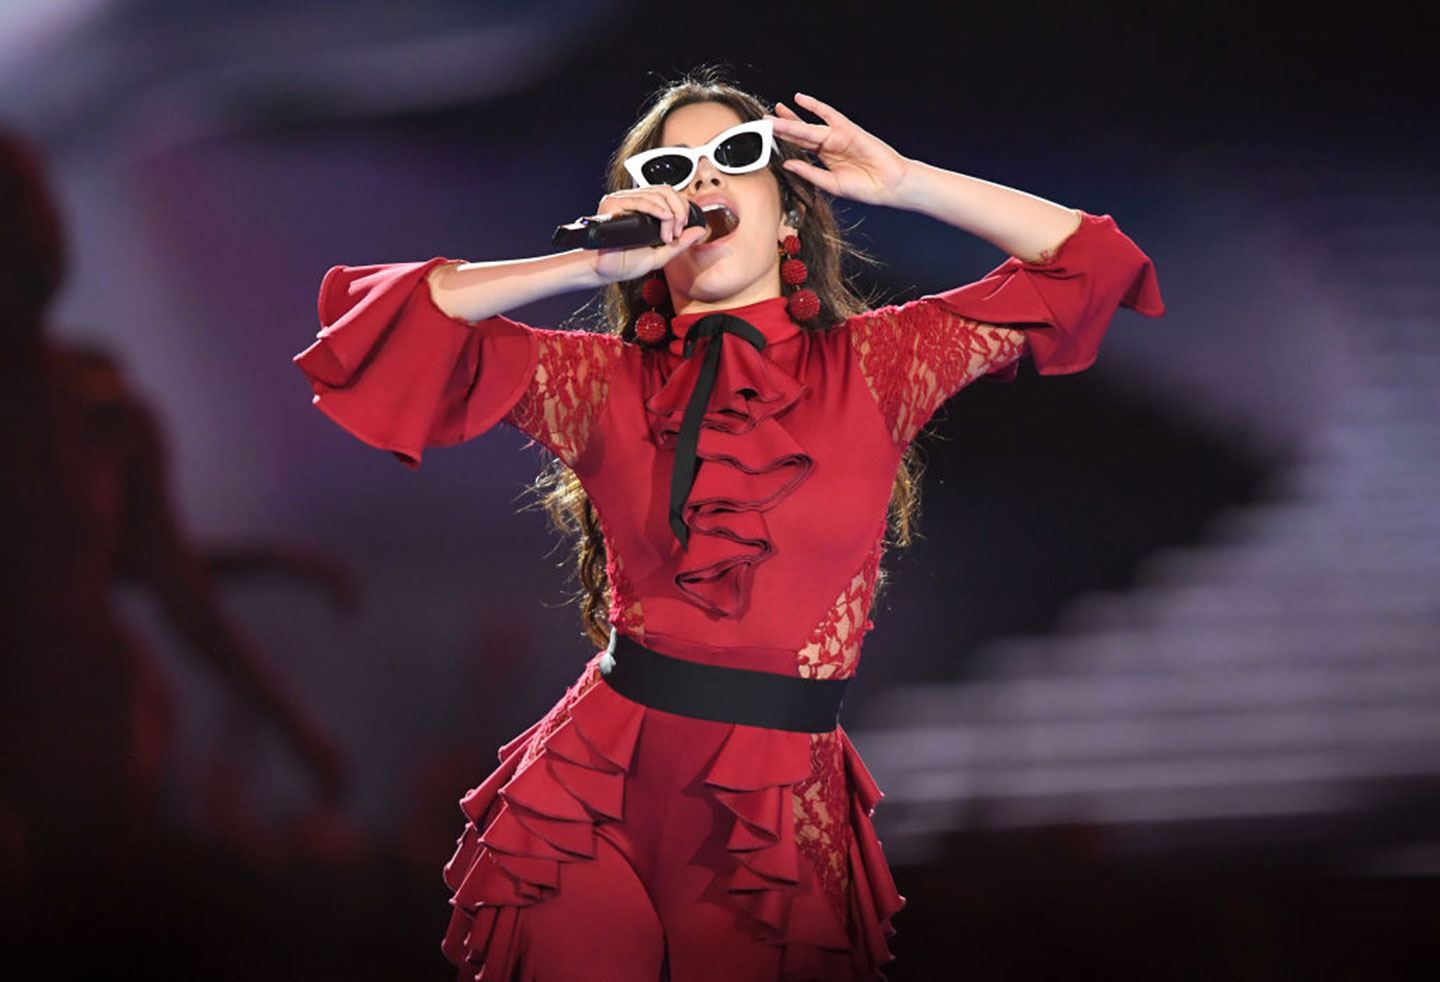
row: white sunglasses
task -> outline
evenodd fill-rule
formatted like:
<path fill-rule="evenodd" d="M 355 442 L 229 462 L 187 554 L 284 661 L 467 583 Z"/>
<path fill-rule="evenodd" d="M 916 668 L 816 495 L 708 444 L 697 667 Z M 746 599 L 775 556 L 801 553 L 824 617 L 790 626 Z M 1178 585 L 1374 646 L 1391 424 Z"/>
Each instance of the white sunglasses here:
<path fill-rule="evenodd" d="M 623 164 L 638 187 L 669 185 L 679 190 L 691 181 L 702 157 L 708 157 L 718 171 L 728 174 L 744 174 L 766 167 L 775 148 L 772 120 L 762 119 L 742 123 L 724 131 L 703 147 L 663 147 L 641 152 L 627 158 Z"/>

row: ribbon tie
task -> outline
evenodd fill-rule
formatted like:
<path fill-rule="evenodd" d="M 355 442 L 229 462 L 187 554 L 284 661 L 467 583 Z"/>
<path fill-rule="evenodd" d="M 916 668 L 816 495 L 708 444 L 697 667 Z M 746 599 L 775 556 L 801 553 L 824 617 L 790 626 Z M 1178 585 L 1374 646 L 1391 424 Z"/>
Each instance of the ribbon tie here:
<path fill-rule="evenodd" d="M 672 473 L 669 515 L 669 525 L 684 549 L 688 546 L 690 531 L 684 520 L 683 510 L 694 483 L 697 467 L 697 449 L 701 422 L 715 385 L 726 334 L 736 335 L 759 351 L 764 349 L 767 340 L 762 332 L 744 320 L 728 313 L 715 313 L 704 317 L 692 325 L 685 338 L 681 357 L 691 358 L 699 341 L 712 339 L 705 351 L 696 383 L 683 415 L 677 440 L 676 455 Z"/>

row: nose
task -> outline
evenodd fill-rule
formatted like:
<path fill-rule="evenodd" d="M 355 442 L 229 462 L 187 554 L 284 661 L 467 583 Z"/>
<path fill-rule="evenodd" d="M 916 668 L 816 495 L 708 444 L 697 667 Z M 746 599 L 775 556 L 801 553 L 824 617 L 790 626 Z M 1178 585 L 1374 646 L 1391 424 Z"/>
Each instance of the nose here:
<path fill-rule="evenodd" d="M 692 190 L 699 191 L 708 186 L 717 186 L 721 184 L 723 175 L 714 167 L 710 157 L 706 156 L 701 158 L 697 165 L 695 173 L 691 181 Z"/>

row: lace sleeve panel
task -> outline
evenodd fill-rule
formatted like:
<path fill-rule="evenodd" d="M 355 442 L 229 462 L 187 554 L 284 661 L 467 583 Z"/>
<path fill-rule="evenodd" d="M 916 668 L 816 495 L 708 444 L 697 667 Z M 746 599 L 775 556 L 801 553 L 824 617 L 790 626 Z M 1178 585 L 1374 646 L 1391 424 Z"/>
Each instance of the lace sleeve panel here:
<path fill-rule="evenodd" d="M 881 411 L 893 439 L 902 446 L 909 443 L 942 403 L 977 378 L 1000 370 L 1016 361 L 1025 352 L 1025 337 L 1022 332 L 957 316 L 929 300 L 919 300 L 899 306 L 884 307 L 852 319 L 849 323 L 850 337 L 862 375 Z"/>
<path fill-rule="evenodd" d="M 534 329 L 538 352 L 534 375 L 527 389 L 504 420 L 547 448 L 568 466 L 573 467 L 587 446 L 594 425 L 608 393 L 610 373 L 625 345 L 618 337 L 595 332 Z"/>

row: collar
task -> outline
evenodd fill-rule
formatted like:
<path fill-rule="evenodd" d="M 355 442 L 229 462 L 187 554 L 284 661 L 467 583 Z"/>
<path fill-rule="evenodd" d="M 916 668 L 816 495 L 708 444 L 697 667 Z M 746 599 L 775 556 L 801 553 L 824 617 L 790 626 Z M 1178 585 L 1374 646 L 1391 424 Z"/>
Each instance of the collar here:
<path fill-rule="evenodd" d="M 685 339 L 691 326 L 706 316 L 716 313 L 726 313 L 744 320 L 760 331 L 766 338 L 768 351 L 770 346 L 783 342 L 799 335 L 801 328 L 789 317 L 786 297 L 777 297 L 738 307 L 675 315 L 671 321 L 671 328 L 674 335 L 668 346 L 671 353 L 681 356 Z"/>

